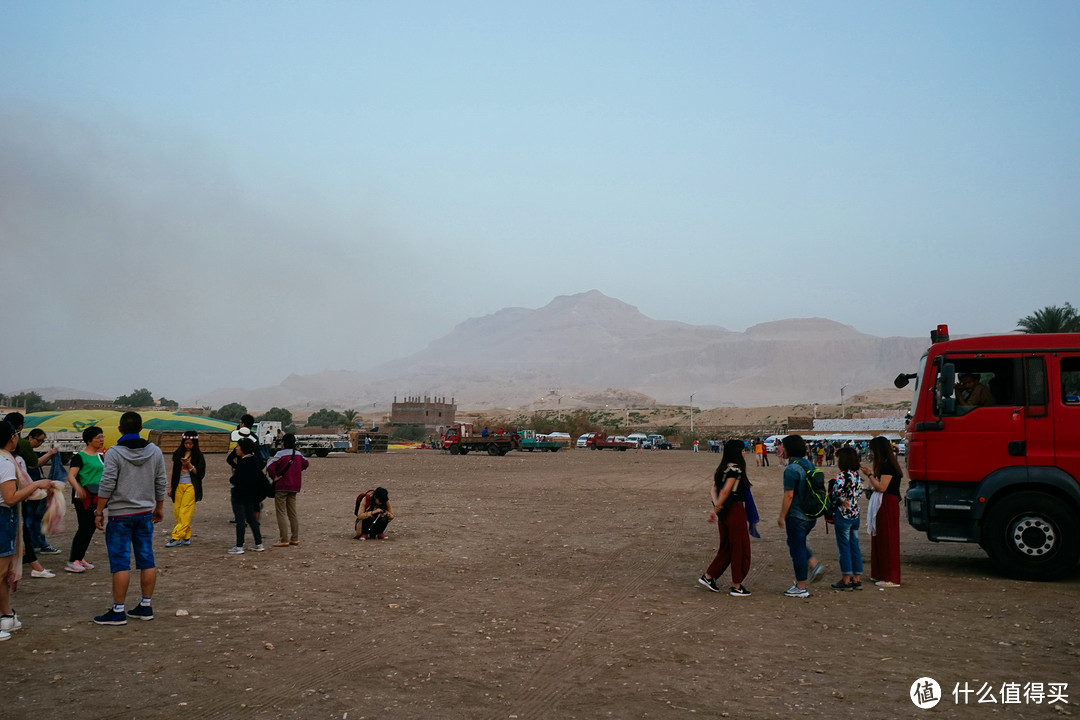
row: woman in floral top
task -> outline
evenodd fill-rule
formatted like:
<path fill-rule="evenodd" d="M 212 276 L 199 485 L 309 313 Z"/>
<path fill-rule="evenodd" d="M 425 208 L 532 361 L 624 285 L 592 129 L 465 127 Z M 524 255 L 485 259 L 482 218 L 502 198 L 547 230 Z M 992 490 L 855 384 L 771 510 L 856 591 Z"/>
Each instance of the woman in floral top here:
<path fill-rule="evenodd" d="M 842 579 L 831 587 L 837 590 L 848 590 L 861 589 L 862 560 L 858 534 L 860 523 L 859 498 L 862 493 L 862 487 L 859 475 L 860 463 L 858 452 L 850 446 L 844 446 L 837 451 L 836 460 L 839 473 L 831 484 L 832 501 L 835 509 L 834 526 Z"/>

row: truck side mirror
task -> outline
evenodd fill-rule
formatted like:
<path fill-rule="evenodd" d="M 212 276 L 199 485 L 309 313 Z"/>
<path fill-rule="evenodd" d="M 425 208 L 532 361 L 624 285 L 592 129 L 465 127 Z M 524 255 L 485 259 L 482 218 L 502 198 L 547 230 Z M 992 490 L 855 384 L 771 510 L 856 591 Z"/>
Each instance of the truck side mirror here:
<path fill-rule="evenodd" d="M 955 391 L 955 366 L 951 363 L 946 363 L 942 365 L 940 373 L 941 383 L 941 393 L 943 398 L 952 398 Z"/>
<path fill-rule="evenodd" d="M 918 374 L 909 374 L 901 373 L 894 379 L 894 386 L 899 389 L 906 388 L 910 380 L 916 378 Z"/>

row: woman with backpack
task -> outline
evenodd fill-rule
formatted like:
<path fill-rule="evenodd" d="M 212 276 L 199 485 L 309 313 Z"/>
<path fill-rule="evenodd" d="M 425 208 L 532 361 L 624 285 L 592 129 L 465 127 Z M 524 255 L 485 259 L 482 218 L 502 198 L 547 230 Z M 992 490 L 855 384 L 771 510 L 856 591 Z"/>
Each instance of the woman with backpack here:
<path fill-rule="evenodd" d="M 862 492 L 862 486 L 859 475 L 860 463 L 857 451 L 848 445 L 836 451 L 836 461 L 839 472 L 832 481 L 830 488 L 830 496 L 834 513 L 833 522 L 838 552 L 841 580 L 830 587 L 836 590 L 861 590 L 862 560 L 858 534 L 860 523 L 859 499 Z"/>
<path fill-rule="evenodd" d="M 870 441 L 871 467 L 861 466 L 862 470 L 867 476 L 874 491 L 867 510 L 867 526 L 871 537 L 871 575 L 877 586 L 887 588 L 899 588 L 901 579 L 899 538 L 900 526 L 900 484 L 903 476 L 889 440 L 883 436 L 879 436 Z"/>
<path fill-rule="evenodd" d="M 752 595 L 742 584 L 749 570 L 751 561 L 750 537 L 746 507 L 746 499 L 750 484 L 746 474 L 745 460 L 743 455 L 744 445 L 741 440 L 729 440 L 724 444 L 722 458 L 714 474 L 711 496 L 713 505 L 707 521 L 717 523 L 720 537 L 719 549 L 705 573 L 699 577 L 698 582 L 711 591 L 720 592 L 715 581 L 730 565 L 732 584 L 729 590 L 730 596 L 743 597 Z"/>
<path fill-rule="evenodd" d="M 820 473 L 806 457 L 808 451 L 806 441 L 800 435 L 787 435 L 782 441 L 785 454 L 790 460 L 783 474 L 784 495 L 778 525 L 786 530 L 787 542 L 795 574 L 795 584 L 783 593 L 787 597 L 809 598 L 808 583 L 817 580 L 823 571 L 823 566 L 814 556 L 807 543 L 807 537 L 814 527 L 817 515 L 810 518 L 804 510 L 809 492 L 807 477 L 810 472 Z"/>
<path fill-rule="evenodd" d="M 355 539 L 387 539 L 385 531 L 389 523 L 395 517 L 388 498 L 388 492 L 385 488 L 380 487 L 359 495 L 356 500 L 355 514 L 357 519 L 355 525 Z"/>

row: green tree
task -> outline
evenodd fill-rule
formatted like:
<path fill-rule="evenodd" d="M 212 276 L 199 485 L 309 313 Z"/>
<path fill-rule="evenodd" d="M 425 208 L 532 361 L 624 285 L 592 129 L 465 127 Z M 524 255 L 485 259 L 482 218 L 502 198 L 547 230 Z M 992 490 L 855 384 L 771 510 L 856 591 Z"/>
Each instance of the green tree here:
<path fill-rule="evenodd" d="M 306 423 L 307 426 L 324 427 L 334 427 L 344 425 L 344 417 L 339 411 L 323 408 L 310 415 Z"/>
<path fill-rule="evenodd" d="M 233 402 L 225 405 L 218 409 L 210 412 L 210 417 L 216 419 L 234 423 L 238 423 L 242 415 L 248 412 L 245 406 L 237 402 Z"/>
<path fill-rule="evenodd" d="M 177 401 L 168 399 L 164 397 L 160 397 L 158 400 L 158 404 L 162 407 L 177 408 L 179 407 L 179 403 Z"/>
<path fill-rule="evenodd" d="M 54 404 L 45 400 L 36 392 L 29 391 L 8 396 L 6 396 L 6 404 L 13 408 L 24 407 L 26 414 L 50 410 L 54 409 Z"/>
<path fill-rule="evenodd" d="M 291 432 L 295 432 L 296 428 L 294 424 L 292 413 L 286 409 L 277 407 L 273 407 L 268 411 L 255 419 L 257 422 L 268 421 L 274 421 L 281 422 L 283 431 L 287 433 Z"/>
<path fill-rule="evenodd" d="M 1066 302 L 1063 306 L 1047 306 L 1031 315 L 1025 316 L 1018 321 L 1018 327 L 1026 333 L 1047 333 L 1080 332 L 1080 317 L 1070 303 Z"/>
<path fill-rule="evenodd" d="M 127 407 L 146 407 L 154 405 L 154 399 L 152 393 L 146 388 L 134 389 L 131 394 L 117 397 L 114 402 L 115 405 Z"/>
<path fill-rule="evenodd" d="M 344 418 L 346 429 L 354 429 L 359 412 L 353 408 L 342 412 L 342 417 Z"/>

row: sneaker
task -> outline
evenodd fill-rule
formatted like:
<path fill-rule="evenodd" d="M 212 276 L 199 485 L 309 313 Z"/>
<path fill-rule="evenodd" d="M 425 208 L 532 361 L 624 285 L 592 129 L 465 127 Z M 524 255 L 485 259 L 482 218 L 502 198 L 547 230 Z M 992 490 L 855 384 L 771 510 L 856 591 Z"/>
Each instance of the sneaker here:
<path fill-rule="evenodd" d="M 287 541 L 282 542 L 275 543 L 271 546 L 273 547 L 289 547 L 290 543 Z"/>
<path fill-rule="evenodd" d="M 128 617 L 137 618 L 143 620 L 154 620 L 154 614 L 151 606 L 144 606 L 140 604 L 127 611 Z"/>
<path fill-rule="evenodd" d="M 746 597 L 751 596 L 751 592 L 743 586 L 737 587 L 732 586 L 729 591 L 729 595 L 737 597 Z"/>
<path fill-rule="evenodd" d="M 172 539 L 165 543 L 165 547 L 175 547 L 183 545 L 183 540 L 177 539 Z"/>
<path fill-rule="evenodd" d="M 58 554 L 62 551 L 54 547 L 49 544 L 45 544 L 44 546 L 35 549 L 36 552 L 40 554 Z"/>
<path fill-rule="evenodd" d="M 809 597 L 810 593 L 806 588 L 800 588 L 796 585 L 794 585 L 784 592 L 784 595 L 790 597 L 804 598 Z"/>
<path fill-rule="evenodd" d="M 190 539 L 186 539 L 182 541 L 182 545 L 186 546 L 190 546 L 191 545 L 191 541 Z"/>
<path fill-rule="evenodd" d="M 809 583 L 813 583 L 818 580 L 824 571 L 824 564 L 819 562 L 818 564 L 809 570 Z"/>
<path fill-rule="evenodd" d="M 22 625 L 17 616 L 13 611 L 11 615 L 0 616 L 0 630 L 11 632 L 20 629 Z"/>
<path fill-rule="evenodd" d="M 846 590 L 854 590 L 854 586 L 853 583 L 841 580 L 832 584 L 830 587 L 835 590 L 845 591 Z"/>
<path fill-rule="evenodd" d="M 254 545 L 248 546 L 247 550 L 258 552 L 262 552 L 266 549 L 263 544 L 256 544 Z"/>
<path fill-rule="evenodd" d="M 882 580 L 875 583 L 876 586 L 884 588 L 899 588 L 901 584 Z"/>
<path fill-rule="evenodd" d="M 54 578 L 56 574 L 44 568 L 40 571 L 36 570 L 31 570 L 31 577 L 36 578 Z"/>
<path fill-rule="evenodd" d="M 385 540 L 387 539 L 387 535 L 385 534 L 378 534 L 376 537 L 381 540 Z"/>
<path fill-rule="evenodd" d="M 863 585 L 861 581 L 852 581 L 851 586 L 853 590 L 862 590 L 862 585 Z"/>
<path fill-rule="evenodd" d="M 65 564 L 65 570 L 72 573 L 81 573 L 86 571 L 86 568 L 81 565 L 78 561 L 71 562 L 70 561 Z"/>
<path fill-rule="evenodd" d="M 94 623 L 101 625 L 127 625 L 127 619 L 124 613 L 110 609 L 109 611 L 102 615 L 94 617 Z"/>
<path fill-rule="evenodd" d="M 92 570 L 95 566 L 90 562 L 84 558 L 84 559 L 75 562 L 80 565 L 85 569 L 88 570 Z"/>
<path fill-rule="evenodd" d="M 708 579 L 704 574 L 699 577 L 698 582 L 705 587 L 710 590 L 714 592 L 721 592 L 720 588 L 716 584 L 714 579 Z"/>
<path fill-rule="evenodd" d="M 227 549 L 227 554 L 233 554 L 235 555 L 244 554 L 244 548 L 240 546 L 235 546 Z"/>
<path fill-rule="evenodd" d="M 0 641 L 2 641 L 7 640 L 11 638 L 11 634 L 9 632 L 5 631 L 0 631 Z"/>

